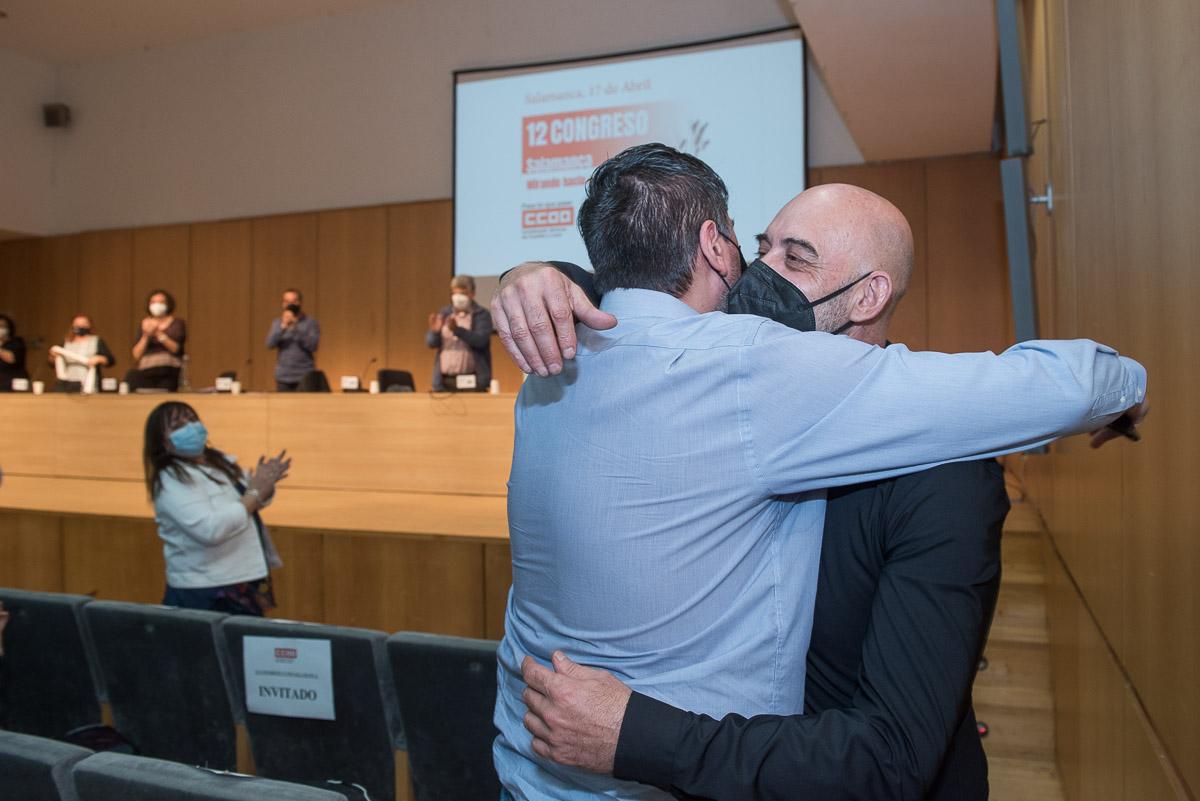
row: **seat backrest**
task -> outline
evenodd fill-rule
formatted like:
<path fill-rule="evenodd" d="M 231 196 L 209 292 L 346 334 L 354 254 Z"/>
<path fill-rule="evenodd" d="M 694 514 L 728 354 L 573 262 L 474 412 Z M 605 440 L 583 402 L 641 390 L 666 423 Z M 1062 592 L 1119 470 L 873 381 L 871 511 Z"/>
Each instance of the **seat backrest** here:
<path fill-rule="evenodd" d="M 117 728 L 143 755 L 230 771 L 236 767 L 236 741 L 234 707 L 231 700 L 231 670 L 229 656 L 218 624 L 225 616 L 216 612 L 117 602 L 94 602 L 84 607 L 102 679 Z"/>
<path fill-rule="evenodd" d="M 93 599 L 87 596 L 33 592 L 0 588 L 0 601 L 11 616 L 4 632 L 6 674 L 0 708 L 3 713 L 0 727 L 13 731 L 51 738 L 61 738 L 73 728 L 101 723 L 99 700 L 103 697 L 103 686 L 94 667 L 94 656 L 81 609 Z"/>
<path fill-rule="evenodd" d="M 71 767 L 77 762 L 91 755 L 92 751 L 69 744 L 30 735 L 0 731 L 0 797 L 30 801 L 77 801 L 70 775 Z"/>
<path fill-rule="evenodd" d="M 75 764 L 71 774 L 80 801 L 346 801 L 342 795 L 321 789 L 249 776 L 220 773 L 162 760 L 106 752 L 96 754 Z"/>
<path fill-rule="evenodd" d="M 302 392 L 332 392 L 327 378 L 324 372 L 320 370 L 311 370 L 303 375 L 300 380 L 298 386 L 298 390 Z"/>
<path fill-rule="evenodd" d="M 393 801 L 395 794 L 395 750 L 402 741 L 400 722 L 386 651 L 386 635 L 379 631 L 242 617 L 227 617 L 221 624 L 232 660 L 237 702 L 241 707 L 258 775 L 289 781 L 339 780 L 362 785 L 375 801 Z M 330 644 L 334 720 L 285 717 L 246 711 L 244 640 L 246 636 L 328 640 Z"/>
<path fill-rule="evenodd" d="M 493 765 L 492 744 L 497 732 L 492 721 L 497 689 L 496 641 L 406 632 L 391 635 L 387 644 L 404 729 L 414 793 L 416 801 L 441 801 L 448 798 L 464 801 L 488 801 L 499 797 L 500 785 Z"/>
<path fill-rule="evenodd" d="M 411 372 L 402 370 L 386 369 L 379 369 L 378 374 L 378 382 L 382 392 L 397 391 L 415 391 L 415 382 Z"/>

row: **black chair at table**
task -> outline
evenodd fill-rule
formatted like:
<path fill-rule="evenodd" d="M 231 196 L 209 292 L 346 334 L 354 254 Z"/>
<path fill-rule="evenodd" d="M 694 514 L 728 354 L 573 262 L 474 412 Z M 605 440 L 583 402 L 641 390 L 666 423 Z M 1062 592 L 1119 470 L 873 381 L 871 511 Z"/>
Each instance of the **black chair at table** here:
<path fill-rule="evenodd" d="M 493 765 L 492 744 L 497 732 L 492 722 L 497 690 L 497 643 L 493 641 L 401 631 L 388 638 L 387 647 L 404 729 L 415 801 L 442 801 L 447 798 L 468 801 L 488 801 L 499 797 L 501 787 Z"/>
<path fill-rule="evenodd" d="M 314 624 L 231 616 L 220 624 L 232 659 L 236 703 L 240 705 L 258 775 L 279 780 L 312 783 L 334 780 L 363 786 L 374 801 L 393 801 L 395 797 L 395 751 L 404 744 L 386 649 L 386 634 L 377 631 Z M 260 637 L 329 640 L 330 645 L 334 720 L 286 717 L 247 711 L 243 641 L 247 637 Z"/>
<path fill-rule="evenodd" d="M 10 617 L 4 632 L 5 666 L 4 698 L 0 703 L 0 729 L 62 740 L 73 729 L 101 724 L 100 702 L 103 698 L 103 684 L 95 668 L 95 658 L 82 609 L 93 600 L 88 596 L 35 592 L 0 588 L 0 600 Z"/>
<path fill-rule="evenodd" d="M 162 760 L 104 752 L 87 758 L 75 764 L 72 771 L 72 778 L 79 801 L 344 801 L 344 796 L 328 790 L 249 776 L 216 772 Z"/>
<path fill-rule="evenodd" d="M 331 388 L 327 378 L 324 372 L 320 370 L 311 370 L 303 375 L 298 384 L 297 391 L 302 392 L 318 392 L 327 393 L 331 392 Z"/>
<path fill-rule="evenodd" d="M 0 731 L 0 798 L 22 801 L 77 801 L 70 773 L 73 764 L 92 755 L 90 750 L 69 744 L 30 735 Z"/>
<path fill-rule="evenodd" d="M 415 392 L 415 383 L 412 373 L 408 371 L 389 369 L 379 369 L 377 378 L 381 392 Z"/>
<path fill-rule="evenodd" d="M 94 602 L 84 607 L 101 675 L 116 728 L 146 756 L 226 770 L 237 768 L 235 708 L 227 688 L 233 686 L 230 659 L 219 626 L 225 615 L 216 612 L 120 602 Z"/>

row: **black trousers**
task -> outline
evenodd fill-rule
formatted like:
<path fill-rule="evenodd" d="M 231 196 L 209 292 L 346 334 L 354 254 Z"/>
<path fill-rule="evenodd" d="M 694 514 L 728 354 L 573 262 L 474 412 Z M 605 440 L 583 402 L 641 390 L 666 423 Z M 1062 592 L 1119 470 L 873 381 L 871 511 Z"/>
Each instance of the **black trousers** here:
<path fill-rule="evenodd" d="M 165 389 L 172 393 L 178 391 L 180 368 L 168 366 L 160 366 L 142 370 L 134 369 L 127 372 L 125 379 L 129 386 L 131 391 L 144 388 Z"/>
<path fill-rule="evenodd" d="M 283 381 L 276 379 L 276 392 L 297 392 L 299 389 L 299 381 L 289 382 Z"/>

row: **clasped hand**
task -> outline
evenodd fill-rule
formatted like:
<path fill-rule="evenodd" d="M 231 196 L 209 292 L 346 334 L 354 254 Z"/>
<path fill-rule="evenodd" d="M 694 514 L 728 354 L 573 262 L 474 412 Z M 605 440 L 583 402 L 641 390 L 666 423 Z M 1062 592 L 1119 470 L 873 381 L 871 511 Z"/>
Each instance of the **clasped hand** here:
<path fill-rule="evenodd" d="M 249 482 L 250 486 L 258 491 L 261 499 L 265 501 L 273 495 L 277 483 L 287 477 L 292 461 L 286 454 L 286 448 L 276 456 L 268 459 L 264 456 L 260 456 L 256 466 L 250 476 Z"/>

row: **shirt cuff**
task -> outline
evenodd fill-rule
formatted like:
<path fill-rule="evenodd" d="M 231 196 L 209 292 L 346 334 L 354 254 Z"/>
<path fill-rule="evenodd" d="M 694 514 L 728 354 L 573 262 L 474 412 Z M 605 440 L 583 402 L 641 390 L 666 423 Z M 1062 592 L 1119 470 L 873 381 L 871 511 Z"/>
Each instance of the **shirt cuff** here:
<path fill-rule="evenodd" d="M 665 788 L 672 786 L 675 751 L 689 713 L 634 691 L 629 700 L 623 720 L 615 754 L 613 776 L 618 779 L 639 782 Z"/>

